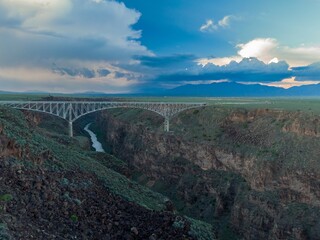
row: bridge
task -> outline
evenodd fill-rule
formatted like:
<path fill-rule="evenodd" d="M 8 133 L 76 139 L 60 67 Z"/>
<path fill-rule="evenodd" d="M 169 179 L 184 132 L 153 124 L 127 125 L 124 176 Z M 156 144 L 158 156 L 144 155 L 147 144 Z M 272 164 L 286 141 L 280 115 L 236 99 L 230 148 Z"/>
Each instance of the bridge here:
<path fill-rule="evenodd" d="M 90 113 L 115 108 L 132 108 L 148 110 L 156 113 L 164 117 L 164 131 L 169 132 L 169 124 L 170 120 L 174 115 L 186 110 L 189 109 L 201 107 L 207 105 L 204 103 L 190 103 L 170 102 L 166 103 L 160 102 L 98 102 L 76 101 L 0 101 L 0 105 L 17 109 L 24 110 L 34 111 L 39 112 L 50 114 L 61 118 L 69 122 L 69 136 L 73 138 L 73 122 L 79 118 Z"/>

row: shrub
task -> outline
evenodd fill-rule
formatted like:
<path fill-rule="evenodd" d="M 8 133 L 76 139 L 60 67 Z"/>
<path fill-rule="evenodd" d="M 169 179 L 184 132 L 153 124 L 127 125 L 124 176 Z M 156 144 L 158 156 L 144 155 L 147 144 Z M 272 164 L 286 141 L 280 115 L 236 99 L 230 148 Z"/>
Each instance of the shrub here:
<path fill-rule="evenodd" d="M 10 194 L 3 194 L 5 195 L 0 195 L 0 201 L 8 202 L 12 200 L 13 200 L 13 196 Z"/>
<path fill-rule="evenodd" d="M 73 214 L 73 216 L 72 214 L 70 218 L 71 220 L 72 221 L 75 223 L 79 221 L 77 220 L 79 220 L 77 215 Z"/>

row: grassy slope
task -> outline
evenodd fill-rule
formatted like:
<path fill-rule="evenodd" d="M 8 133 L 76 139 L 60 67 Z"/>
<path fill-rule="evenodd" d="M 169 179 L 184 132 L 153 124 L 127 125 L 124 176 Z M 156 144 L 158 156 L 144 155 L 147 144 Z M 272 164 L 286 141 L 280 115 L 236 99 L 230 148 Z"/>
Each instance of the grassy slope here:
<path fill-rule="evenodd" d="M 69 146 L 65 146 L 56 142 L 52 139 L 46 138 L 36 131 L 30 131 L 22 113 L 18 111 L 0 108 L 0 125 L 4 126 L 4 134 L 18 143 L 22 149 L 30 149 L 31 156 L 37 156 L 49 150 L 53 158 L 46 162 L 47 167 L 55 169 L 64 168 L 62 169 L 73 170 L 80 169 L 84 171 L 89 171 L 94 173 L 105 182 L 106 186 L 112 191 L 122 196 L 128 200 L 136 202 L 143 206 L 153 209 L 161 210 L 164 206 L 165 197 L 155 193 L 132 182 L 123 176 L 111 170 L 94 159 L 74 145 L 70 139 L 65 139 L 65 142 L 69 140 Z"/>

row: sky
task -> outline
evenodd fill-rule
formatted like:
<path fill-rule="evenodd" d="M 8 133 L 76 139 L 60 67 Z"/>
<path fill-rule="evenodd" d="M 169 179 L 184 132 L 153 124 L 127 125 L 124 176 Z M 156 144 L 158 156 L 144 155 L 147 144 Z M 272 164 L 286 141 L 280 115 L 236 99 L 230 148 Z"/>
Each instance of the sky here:
<path fill-rule="evenodd" d="M 320 0 L 271 0 L 267 1 L 247 0 L 230 0 L 226 1 L 212 0 L 125 0 L 121 1 L 107 0 L 0 0 L 0 90 L 9 91 L 87 92 L 126 93 L 140 92 L 149 89 L 171 88 L 186 84 L 199 84 L 226 81 L 247 84 L 255 83 L 286 88 L 308 84 L 320 83 L 320 16 Z"/>

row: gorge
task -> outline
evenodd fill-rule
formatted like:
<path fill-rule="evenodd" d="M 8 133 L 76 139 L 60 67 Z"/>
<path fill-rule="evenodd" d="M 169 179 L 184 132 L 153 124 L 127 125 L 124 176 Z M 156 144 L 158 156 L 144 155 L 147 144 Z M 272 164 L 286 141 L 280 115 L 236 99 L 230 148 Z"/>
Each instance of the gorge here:
<path fill-rule="evenodd" d="M 8 165 L 9 158 L 14 158 L 23 165 L 26 158 L 42 171 L 49 169 L 65 169 L 76 172 L 80 171 L 79 179 L 92 172 L 111 191 L 117 195 L 150 209 L 162 209 L 178 215 L 172 224 L 178 226 L 184 217 L 198 221 L 196 229 L 202 234 L 195 239 L 319 239 L 320 194 L 319 183 L 320 176 L 319 153 L 319 115 L 296 111 L 274 110 L 261 108 L 253 109 L 208 106 L 198 109 L 188 110 L 173 118 L 171 126 L 172 132 L 167 133 L 163 132 L 163 119 L 150 112 L 136 109 L 128 110 L 114 109 L 86 116 L 75 125 L 75 139 L 66 137 L 68 130 L 64 120 L 59 121 L 46 114 L 25 112 L 24 116 L 17 119 L 9 112 L 2 110 L 2 115 L 14 119 L 12 126 L 5 122 L 0 122 L 1 150 L 0 159 L 4 159 L 7 165 L 2 165 L 6 169 L 10 166 L 11 171 L 21 171 L 14 165 Z M 71 192 L 74 187 L 73 182 L 68 188 L 70 199 L 65 195 L 61 195 L 61 201 L 79 202 L 75 196 L 86 199 L 80 192 L 75 195 Z M 19 193 L 5 186 L 18 203 L 17 195 L 24 199 L 23 192 Z M 88 133 L 97 151 L 105 149 L 107 153 L 92 151 Z M 64 180 L 60 175 L 61 181 L 76 181 L 69 177 Z M 13 225 L 6 221 L 9 233 Z M 74 215 L 85 217 L 78 212 Z M 16 206 L 7 204 L 6 208 Z M 32 141 L 28 140 L 37 133 Z M 182 226 L 189 226 L 187 222 Z M 22 166 L 23 171 L 28 171 Z"/>
<path fill-rule="evenodd" d="M 263 109 L 249 110 L 206 107 L 198 110 L 189 110 L 173 119 L 172 129 L 175 134 L 163 134 L 158 127 L 160 119 L 147 112 L 136 111 L 130 114 L 115 110 L 97 116 L 96 120 L 98 127 L 104 131 L 105 144 L 111 149 L 111 153 L 127 162 L 131 168 L 137 169 L 141 174 L 133 179 L 163 194 L 172 200 L 178 212 L 213 224 L 218 239 L 227 239 L 227 237 L 239 235 L 247 239 L 318 239 L 320 235 L 317 217 L 320 213 L 319 204 L 320 196 L 319 181 L 320 177 L 319 154 L 319 130 L 318 117 L 304 113 Z"/>

